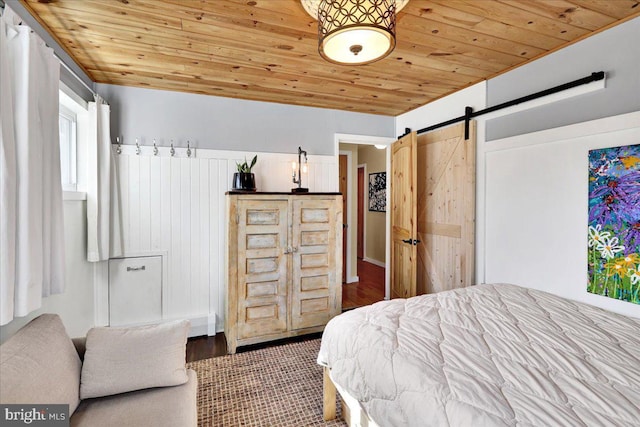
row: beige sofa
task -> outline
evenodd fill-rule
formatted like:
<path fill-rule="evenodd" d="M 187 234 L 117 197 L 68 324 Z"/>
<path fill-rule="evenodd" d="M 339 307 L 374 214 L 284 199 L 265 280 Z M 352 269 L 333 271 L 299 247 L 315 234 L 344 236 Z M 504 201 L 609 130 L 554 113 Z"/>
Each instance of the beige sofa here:
<path fill-rule="evenodd" d="M 112 346 L 123 341 L 108 335 L 113 332 L 106 328 L 98 333 L 89 332 L 86 343 L 94 365 L 89 374 L 85 363 L 85 339 L 70 340 L 58 315 L 44 314 L 33 320 L 0 346 L 0 404 L 69 404 L 70 426 L 172 426 L 197 426 L 197 378 L 195 372 L 184 367 L 175 369 L 175 362 L 181 350 L 184 362 L 184 345 L 173 352 L 173 368 L 165 360 L 158 364 L 156 359 L 162 359 L 163 353 L 144 357 L 151 360 L 141 369 L 135 366 L 136 354 L 124 349 L 120 353 L 100 351 L 100 345 Z M 149 388 L 113 394 L 125 382 L 124 389 L 144 388 L 146 384 L 134 373 L 145 369 L 172 370 L 168 374 L 183 384 Z M 130 360 L 134 368 L 126 372 L 102 373 L 97 371 L 116 368 L 122 371 L 122 364 Z M 104 391 L 104 397 L 80 399 L 81 395 L 96 395 L 102 387 Z M 154 341 L 146 340 L 140 352 L 150 351 Z M 172 339 L 157 334 L 156 342 L 164 342 Z M 164 373 L 158 371 L 158 375 L 146 375 L 162 378 Z M 85 384 L 90 380 L 97 384 Z M 156 353 L 168 352 L 160 347 L 162 351 Z"/>

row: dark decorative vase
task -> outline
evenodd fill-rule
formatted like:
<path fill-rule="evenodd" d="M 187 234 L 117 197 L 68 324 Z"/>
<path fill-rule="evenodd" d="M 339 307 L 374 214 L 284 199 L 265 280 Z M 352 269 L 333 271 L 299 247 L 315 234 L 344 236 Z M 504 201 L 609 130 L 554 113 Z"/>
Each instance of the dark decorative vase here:
<path fill-rule="evenodd" d="M 239 172 L 241 173 L 234 173 L 233 182 L 233 190 L 246 191 L 256 191 L 255 178 L 254 173 L 245 173 Z"/>

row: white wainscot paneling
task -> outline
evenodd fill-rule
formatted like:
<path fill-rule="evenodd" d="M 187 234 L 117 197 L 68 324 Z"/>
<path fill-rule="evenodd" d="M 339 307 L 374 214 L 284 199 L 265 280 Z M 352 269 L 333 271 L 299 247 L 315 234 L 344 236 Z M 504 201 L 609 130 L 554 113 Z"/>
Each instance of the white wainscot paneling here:
<path fill-rule="evenodd" d="M 490 283 L 507 282 L 545 291 L 635 317 L 640 317 L 640 306 L 588 293 L 587 288 L 588 160 L 588 150 L 640 143 L 640 112 L 493 141 L 486 143 L 485 155 L 477 160 L 484 162 L 485 175 L 479 186 L 486 210 L 483 221 L 477 227 L 484 227 L 484 241 L 479 242 L 479 250 L 485 252 L 484 281 Z"/>
<path fill-rule="evenodd" d="M 188 318 L 192 320 L 192 335 L 200 335 L 214 332 L 211 325 L 215 323 L 215 329 L 222 330 L 224 325 L 225 282 L 224 267 L 226 222 L 225 211 L 225 192 L 231 188 L 233 174 L 236 170 L 236 162 L 249 160 L 258 153 L 258 160 L 254 170 L 258 191 L 287 192 L 296 186 L 291 181 L 291 163 L 297 160 L 297 154 L 239 152 L 192 149 L 192 157 L 187 157 L 185 148 L 177 148 L 174 157 L 165 146 L 160 148 L 156 157 L 151 147 L 141 147 L 141 153 L 137 155 L 133 146 L 123 146 L 121 154 L 115 154 L 122 204 L 123 239 L 125 247 L 125 257 L 162 254 L 167 267 L 163 281 L 163 319 Z M 308 160 L 308 173 L 303 176 L 303 186 L 314 192 L 337 192 L 337 162 L 334 156 L 311 156 Z M 109 304 L 106 300 L 97 304 Z"/>

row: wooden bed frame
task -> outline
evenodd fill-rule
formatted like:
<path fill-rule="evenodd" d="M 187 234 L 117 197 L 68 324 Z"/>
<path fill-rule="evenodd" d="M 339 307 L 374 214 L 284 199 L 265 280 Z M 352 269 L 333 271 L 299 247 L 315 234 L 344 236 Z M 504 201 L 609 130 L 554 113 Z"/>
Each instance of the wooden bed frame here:
<path fill-rule="evenodd" d="M 329 375 L 329 368 L 324 366 L 323 371 L 323 416 L 325 421 L 329 421 L 336 418 L 336 400 L 337 390 L 334 384 Z M 346 423 L 350 425 L 348 421 Z"/>
<path fill-rule="evenodd" d="M 337 389 L 329 374 L 330 371 L 328 367 L 323 367 L 323 417 L 325 421 L 335 420 L 337 413 L 337 399 L 340 399 L 342 412 L 342 419 L 346 422 L 349 427 L 379 427 L 376 423 L 372 421 L 364 409 L 358 404 L 348 404 Z"/>

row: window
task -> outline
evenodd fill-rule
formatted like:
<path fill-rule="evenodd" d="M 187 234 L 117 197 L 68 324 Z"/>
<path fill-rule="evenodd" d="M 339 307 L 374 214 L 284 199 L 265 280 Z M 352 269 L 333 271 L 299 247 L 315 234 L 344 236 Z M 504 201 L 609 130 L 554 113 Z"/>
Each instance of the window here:
<path fill-rule="evenodd" d="M 61 82 L 59 96 L 59 129 L 61 164 L 61 180 L 64 193 L 62 197 L 66 200 L 86 200 L 87 172 L 87 151 L 89 136 L 89 118 L 87 102 Z"/>
<path fill-rule="evenodd" d="M 61 162 L 61 175 L 63 191 L 77 191 L 77 163 L 76 159 L 77 149 L 77 117 L 75 112 L 60 104 L 59 119 L 60 150 Z"/>

